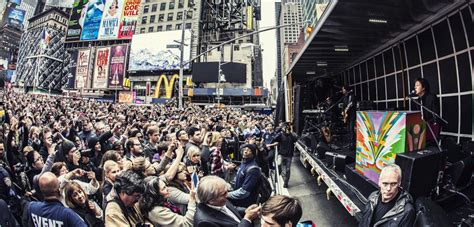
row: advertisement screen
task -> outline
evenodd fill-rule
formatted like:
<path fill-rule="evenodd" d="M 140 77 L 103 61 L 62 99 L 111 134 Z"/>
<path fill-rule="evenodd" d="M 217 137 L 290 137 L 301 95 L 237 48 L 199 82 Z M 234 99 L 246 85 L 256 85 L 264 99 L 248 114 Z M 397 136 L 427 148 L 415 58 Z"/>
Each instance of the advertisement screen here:
<path fill-rule="evenodd" d="M 119 46 L 115 46 L 111 47 L 111 51 L 110 64 L 109 70 L 108 87 L 113 89 L 117 89 L 122 88 L 123 80 L 125 72 L 125 59 L 127 47 L 126 45 L 121 45 Z"/>
<path fill-rule="evenodd" d="M 47 0 L 46 3 L 47 6 L 55 7 L 72 8 L 74 3 L 74 0 Z M 80 1 L 82 0 L 78 0 Z"/>
<path fill-rule="evenodd" d="M 118 36 L 119 39 L 131 39 L 133 35 L 135 28 L 136 28 L 140 5 L 141 0 L 124 0 L 124 6 L 122 14 L 122 18 L 120 21 L 120 25 Z"/>
<path fill-rule="evenodd" d="M 106 2 L 102 20 L 99 32 L 99 36 L 98 38 L 102 40 L 107 39 L 117 39 L 118 35 L 119 27 L 120 20 L 123 7 L 123 0 L 122 1 L 116 0 L 110 0 Z"/>
<path fill-rule="evenodd" d="M 85 14 L 84 26 L 82 30 L 81 39 L 84 40 L 95 40 L 98 38 L 98 34 L 105 6 L 105 1 L 103 0 L 90 0 L 88 4 L 87 11 Z"/>
<path fill-rule="evenodd" d="M 68 28 L 67 32 L 66 41 L 79 41 L 81 37 L 81 33 L 84 25 L 84 22 L 88 6 L 88 0 L 77 0 L 74 4 L 73 10 L 72 10 L 69 22 L 68 23 Z"/>
<path fill-rule="evenodd" d="M 110 48 L 108 47 L 104 47 L 106 48 L 101 48 L 97 49 L 95 65 L 94 66 L 93 88 L 99 89 L 103 89 L 107 88 L 107 80 L 110 52 Z"/>
<path fill-rule="evenodd" d="M 24 20 L 26 11 L 23 10 L 10 7 L 9 9 L 8 7 L 7 22 L 8 24 L 19 28 L 22 28 L 22 24 Z"/>
<path fill-rule="evenodd" d="M 74 89 L 76 80 L 77 63 L 78 57 L 78 50 L 72 50 L 68 53 L 71 55 L 71 61 L 70 61 L 68 66 L 67 83 L 66 88 L 70 89 Z"/>
<path fill-rule="evenodd" d="M 179 49 L 180 45 L 173 40 L 179 40 L 181 36 L 181 31 L 176 30 L 174 31 L 158 32 L 134 35 L 132 40 L 129 64 L 129 71 L 146 71 L 175 70 L 179 69 L 180 61 L 180 51 Z M 190 48 L 191 34 L 190 30 L 185 30 L 184 62 L 190 61 Z M 189 63 L 183 68 L 188 69 L 189 67 Z"/>
<path fill-rule="evenodd" d="M 10 0 L 8 1 L 14 4 L 19 5 L 21 4 L 21 0 Z"/>
<path fill-rule="evenodd" d="M 90 50 L 86 49 L 88 50 L 79 50 L 78 53 L 76 71 L 76 89 L 87 88 L 88 88 L 88 74 L 89 68 L 90 54 Z"/>

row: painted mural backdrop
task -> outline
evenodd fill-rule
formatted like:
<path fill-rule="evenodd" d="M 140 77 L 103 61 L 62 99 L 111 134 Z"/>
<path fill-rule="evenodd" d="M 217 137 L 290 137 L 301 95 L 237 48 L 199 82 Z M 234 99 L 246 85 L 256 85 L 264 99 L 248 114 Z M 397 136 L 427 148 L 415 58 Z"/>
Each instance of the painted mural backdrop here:
<path fill-rule="evenodd" d="M 114 89 L 121 89 L 125 72 L 124 68 L 125 64 L 125 59 L 127 47 L 126 45 L 121 45 L 119 46 L 115 46 L 111 47 L 111 51 L 110 64 L 108 80 L 108 87 Z"/>
<path fill-rule="evenodd" d="M 356 170 L 377 184 L 382 167 L 388 164 L 394 163 L 396 154 L 424 148 L 426 129 L 421 119 L 421 114 L 418 112 L 373 112 L 357 111 L 357 129 L 356 160 Z"/>
<path fill-rule="evenodd" d="M 105 47 L 107 48 L 101 48 L 97 49 L 96 59 L 94 67 L 93 88 L 99 89 L 103 89 L 107 88 L 107 79 L 109 63 L 110 47 Z"/>

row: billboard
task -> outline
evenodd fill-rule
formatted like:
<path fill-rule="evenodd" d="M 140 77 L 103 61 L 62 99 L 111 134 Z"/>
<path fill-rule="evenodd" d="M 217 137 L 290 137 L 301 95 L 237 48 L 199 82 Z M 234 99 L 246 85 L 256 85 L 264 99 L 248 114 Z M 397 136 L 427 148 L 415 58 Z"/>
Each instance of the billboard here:
<path fill-rule="evenodd" d="M 76 75 L 76 89 L 87 88 L 88 88 L 88 75 L 89 67 L 90 55 L 90 51 L 91 50 L 88 49 L 84 50 L 80 50 L 79 49 L 77 58 Z"/>
<path fill-rule="evenodd" d="M 8 2 L 18 5 L 20 5 L 22 1 L 20 0 L 9 0 Z"/>
<path fill-rule="evenodd" d="M 108 81 L 108 87 L 110 88 L 121 89 L 125 72 L 125 59 L 127 47 L 126 45 L 118 45 L 120 46 L 115 46 L 111 47 L 111 52 L 110 63 Z"/>
<path fill-rule="evenodd" d="M 98 89 L 103 89 L 107 88 L 107 80 L 109 68 L 110 47 L 107 47 L 103 48 L 98 48 L 97 50 L 95 63 L 94 67 L 93 82 L 93 86 L 91 87 Z"/>
<path fill-rule="evenodd" d="M 74 0 L 46 0 L 46 4 L 47 6 L 56 7 L 69 8 L 73 8 Z M 82 0 L 78 0 L 80 1 Z"/>
<path fill-rule="evenodd" d="M 76 80 L 77 65 L 78 59 L 78 50 L 72 50 L 69 52 L 71 56 L 71 60 L 69 63 L 68 68 L 67 79 L 67 83 L 66 88 L 70 89 L 74 89 Z"/>
<path fill-rule="evenodd" d="M 123 1 L 115 0 L 110 0 L 106 2 L 102 20 L 100 26 L 98 39 L 115 39 L 118 37 L 119 25 L 120 20 L 123 6 Z"/>
<path fill-rule="evenodd" d="M 85 14 L 84 25 L 82 29 L 81 39 L 84 40 L 96 40 L 98 37 L 98 33 L 100 26 L 105 6 L 104 3 L 106 2 L 103 0 L 90 0 L 88 4 L 87 10 Z"/>
<path fill-rule="evenodd" d="M 137 23 L 140 5 L 141 0 L 76 0 L 72 5 L 73 9 L 69 21 L 66 41 L 71 42 L 82 40 L 102 40 L 125 39 L 131 39 L 135 30 Z M 49 0 L 52 1 L 59 1 L 57 0 Z"/>
<path fill-rule="evenodd" d="M 141 0 L 124 0 L 124 8 L 122 14 L 122 18 L 120 22 L 120 26 L 118 36 L 119 39 L 131 39 L 136 28 L 139 11 L 140 5 Z"/>
<path fill-rule="evenodd" d="M 25 18 L 26 11 L 24 10 L 19 9 L 11 7 L 9 7 L 7 13 L 7 23 L 12 26 L 19 27 L 17 28 L 21 28 L 24 26 L 22 25 Z"/>
<path fill-rule="evenodd" d="M 181 31 L 177 30 L 173 31 L 159 32 L 134 35 L 132 40 L 129 64 L 129 71 L 156 71 L 175 70 L 179 69 L 180 61 L 180 55 L 179 44 L 173 41 L 180 37 L 181 37 Z M 185 30 L 184 60 L 186 62 L 190 60 L 190 54 L 191 30 Z M 189 68 L 189 64 L 183 68 L 188 69 Z"/>
<path fill-rule="evenodd" d="M 84 25 L 84 21 L 88 6 L 88 0 L 77 0 L 74 4 L 74 5 L 73 9 L 71 13 L 70 19 L 68 22 L 68 28 L 66 37 L 66 41 L 79 41 L 81 37 L 82 30 Z"/>

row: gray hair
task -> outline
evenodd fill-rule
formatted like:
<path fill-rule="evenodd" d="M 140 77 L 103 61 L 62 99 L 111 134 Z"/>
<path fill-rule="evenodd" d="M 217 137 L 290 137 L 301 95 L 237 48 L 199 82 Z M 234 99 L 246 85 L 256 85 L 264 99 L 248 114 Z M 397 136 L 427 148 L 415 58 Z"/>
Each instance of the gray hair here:
<path fill-rule="evenodd" d="M 220 189 L 224 188 L 228 191 L 228 185 L 226 181 L 218 176 L 211 175 L 209 176 L 203 177 L 199 182 L 199 183 L 197 187 L 197 198 L 200 203 L 205 204 L 219 196 Z"/>
<path fill-rule="evenodd" d="M 394 172 L 398 175 L 398 183 L 402 182 L 401 181 L 402 173 L 401 169 L 397 164 L 393 163 L 388 165 L 387 165 L 383 167 L 380 175 L 382 175 L 384 173 L 389 171 Z"/>

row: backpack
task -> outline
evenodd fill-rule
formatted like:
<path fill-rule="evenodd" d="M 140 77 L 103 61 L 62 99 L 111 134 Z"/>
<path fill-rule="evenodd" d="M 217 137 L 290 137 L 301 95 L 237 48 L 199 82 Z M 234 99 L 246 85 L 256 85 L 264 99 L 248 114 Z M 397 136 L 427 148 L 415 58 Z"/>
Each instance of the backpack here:
<path fill-rule="evenodd" d="M 246 173 L 253 169 L 258 169 L 259 171 L 260 182 L 261 182 L 258 187 L 259 198 L 258 202 L 260 203 L 264 203 L 270 198 L 273 191 L 272 188 L 271 184 L 266 177 L 262 174 L 261 169 L 260 167 L 256 166 L 252 166 L 246 170 Z"/>

